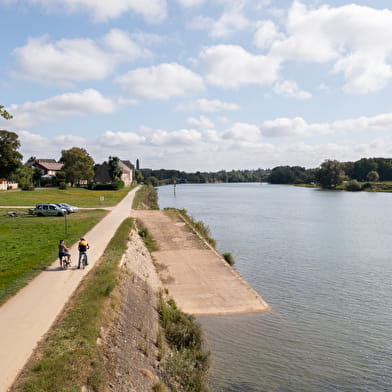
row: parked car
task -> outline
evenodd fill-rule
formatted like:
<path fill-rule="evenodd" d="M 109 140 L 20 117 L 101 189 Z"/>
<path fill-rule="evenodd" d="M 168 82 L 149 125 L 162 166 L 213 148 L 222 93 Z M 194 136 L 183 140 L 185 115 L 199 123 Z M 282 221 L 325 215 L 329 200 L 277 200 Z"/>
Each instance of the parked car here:
<path fill-rule="evenodd" d="M 78 207 L 70 205 L 67 203 L 55 203 L 61 208 L 62 208 L 66 209 L 68 213 L 74 213 L 78 212 Z"/>
<path fill-rule="evenodd" d="M 35 208 L 34 213 L 38 216 L 63 216 L 67 214 L 67 210 L 55 204 L 51 203 L 38 203 Z"/>

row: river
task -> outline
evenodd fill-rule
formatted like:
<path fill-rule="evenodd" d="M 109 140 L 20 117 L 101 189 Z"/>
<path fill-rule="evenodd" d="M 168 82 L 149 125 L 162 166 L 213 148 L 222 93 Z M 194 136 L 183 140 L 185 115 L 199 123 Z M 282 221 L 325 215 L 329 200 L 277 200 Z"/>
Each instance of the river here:
<path fill-rule="evenodd" d="M 211 384 L 216 392 L 371 392 L 392 391 L 392 193 L 354 193 L 287 186 L 253 183 L 248 184 L 202 184 L 177 185 L 175 197 L 172 186 L 158 188 L 160 207 L 186 208 L 189 214 L 208 225 L 220 251 L 233 253 L 238 271 L 272 308 L 271 312 L 230 316 L 200 317 L 212 355 Z"/>

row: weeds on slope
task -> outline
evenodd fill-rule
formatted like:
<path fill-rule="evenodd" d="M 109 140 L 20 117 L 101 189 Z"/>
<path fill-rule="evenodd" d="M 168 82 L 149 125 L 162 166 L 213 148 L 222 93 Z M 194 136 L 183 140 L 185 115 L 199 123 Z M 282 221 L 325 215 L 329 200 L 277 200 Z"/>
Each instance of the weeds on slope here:
<path fill-rule="evenodd" d="M 196 221 L 193 217 L 189 215 L 186 209 L 177 209 L 167 208 L 168 211 L 175 211 L 179 216 L 187 225 L 188 229 L 192 232 L 197 233 L 203 237 L 212 247 L 216 248 L 216 243 L 215 239 L 211 237 L 210 228 L 201 221 Z"/>
<path fill-rule="evenodd" d="M 164 372 L 163 379 L 166 385 L 174 391 L 185 392 L 209 392 L 207 385 L 210 354 L 204 348 L 202 330 L 200 325 L 193 316 L 185 313 L 180 310 L 173 299 L 166 299 L 161 292 L 158 309 L 160 316 L 161 325 L 164 331 L 165 337 L 171 351 L 170 355 L 166 356 L 163 365 Z"/>
<path fill-rule="evenodd" d="M 110 302 L 109 298 L 110 294 L 117 284 L 119 271 L 118 264 L 126 249 L 129 233 L 134 224 L 134 220 L 127 218 L 121 225 L 107 247 L 97 267 L 93 269 L 78 291 L 74 295 L 68 308 L 52 330 L 39 353 L 38 358 L 23 374 L 12 391 L 17 392 L 79 392 L 84 385 L 88 391 L 102 392 L 110 370 L 103 367 L 104 362 L 97 341 L 100 336 L 100 329 L 108 313 Z"/>

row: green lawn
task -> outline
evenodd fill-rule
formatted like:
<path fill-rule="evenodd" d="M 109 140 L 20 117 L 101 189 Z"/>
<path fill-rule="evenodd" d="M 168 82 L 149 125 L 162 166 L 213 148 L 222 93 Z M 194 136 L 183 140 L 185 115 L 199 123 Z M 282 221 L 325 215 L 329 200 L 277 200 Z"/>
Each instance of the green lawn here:
<path fill-rule="evenodd" d="M 46 189 L 40 189 L 32 191 L 4 191 L 0 192 L 0 206 L 33 206 L 38 203 L 58 203 L 63 202 L 80 207 L 104 207 L 116 205 L 130 190 L 130 188 L 125 188 L 115 191 L 97 191 L 80 188 L 70 188 L 65 190 L 61 190 L 56 188 L 48 188 Z"/>
<path fill-rule="evenodd" d="M 0 304 L 4 302 L 7 298 L 14 294 L 32 278 L 41 272 L 43 268 L 47 266 L 57 258 L 58 252 L 58 244 L 60 239 L 65 239 L 67 246 L 70 246 L 102 219 L 107 212 L 102 210 L 91 210 L 83 211 L 67 216 L 68 235 L 65 235 L 65 217 L 39 217 L 25 214 L 15 217 L 8 217 L 6 209 L 0 209 Z"/>

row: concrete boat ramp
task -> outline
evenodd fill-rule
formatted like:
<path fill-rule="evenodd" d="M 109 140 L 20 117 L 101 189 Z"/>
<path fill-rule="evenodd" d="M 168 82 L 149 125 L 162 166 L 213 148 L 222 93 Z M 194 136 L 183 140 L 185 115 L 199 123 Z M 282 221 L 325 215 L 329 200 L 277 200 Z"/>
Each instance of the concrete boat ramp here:
<path fill-rule="evenodd" d="M 185 222 L 172 211 L 134 211 L 135 215 L 148 230 L 151 236 L 156 242 L 158 250 L 152 253 L 154 259 L 159 271 L 162 282 L 182 310 L 188 313 L 197 315 L 202 314 L 226 314 L 263 311 L 270 309 L 268 305 L 216 251 L 190 230 Z"/>

